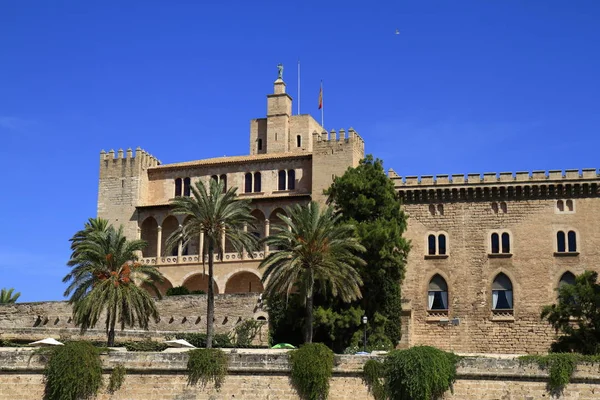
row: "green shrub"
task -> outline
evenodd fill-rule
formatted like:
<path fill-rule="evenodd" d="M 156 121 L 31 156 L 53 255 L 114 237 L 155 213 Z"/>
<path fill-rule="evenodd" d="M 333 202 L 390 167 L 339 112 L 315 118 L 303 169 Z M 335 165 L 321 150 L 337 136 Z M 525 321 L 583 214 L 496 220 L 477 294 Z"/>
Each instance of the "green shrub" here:
<path fill-rule="evenodd" d="M 140 341 L 125 342 L 120 345 L 123 346 L 129 351 L 138 352 L 159 352 L 164 350 L 168 347 L 167 344 L 148 340 Z"/>
<path fill-rule="evenodd" d="M 194 290 L 189 292 L 191 293 L 189 294 L 194 295 L 204 295 L 207 293 L 203 290 Z"/>
<path fill-rule="evenodd" d="M 384 362 L 384 375 L 386 390 L 390 398 L 396 400 L 431 400 L 442 396 L 444 392 L 451 388 L 455 380 L 457 356 L 429 346 L 418 346 L 405 350 L 396 350 L 389 353 Z"/>
<path fill-rule="evenodd" d="M 235 341 L 235 347 L 250 347 L 253 341 L 263 325 L 266 323 L 252 319 L 248 319 L 235 326 L 233 333 L 233 337 Z"/>
<path fill-rule="evenodd" d="M 373 396 L 374 400 L 386 400 L 387 398 L 386 390 L 383 379 L 384 379 L 384 364 L 377 360 L 371 359 L 366 362 L 363 367 L 363 381 L 367 386 L 369 391 Z"/>
<path fill-rule="evenodd" d="M 519 358 L 520 364 L 528 364 L 532 363 L 536 364 L 542 369 L 548 371 L 549 375 L 548 388 L 551 393 L 556 395 L 560 394 L 569 383 L 577 364 L 585 362 L 592 363 L 596 363 L 600 362 L 600 356 L 591 356 L 574 353 L 552 353 L 544 356 L 524 356 Z"/>
<path fill-rule="evenodd" d="M 118 364 L 112 371 L 109 380 L 108 391 L 112 394 L 120 389 L 124 380 L 126 372 L 125 368 L 122 364 Z"/>
<path fill-rule="evenodd" d="M 86 399 L 95 396 L 102 385 L 102 364 L 99 355 L 100 349 L 87 342 L 69 342 L 64 345 L 51 348 L 45 348 L 39 352 L 47 355 L 48 359 L 44 370 L 45 380 L 45 400 L 75 400 Z"/>
<path fill-rule="evenodd" d="M 216 349 L 195 349 L 188 352 L 189 357 L 187 365 L 188 381 L 189 385 L 196 385 L 199 381 L 204 386 L 212 380 L 217 391 L 219 390 L 223 383 L 227 372 L 228 360 L 227 356 L 222 350 Z"/>
<path fill-rule="evenodd" d="M 206 341 L 207 335 L 204 333 L 178 333 L 174 335 L 174 338 L 179 339 L 183 339 L 187 341 L 191 344 L 198 348 L 202 348 L 206 347 Z M 213 347 L 218 348 L 230 348 L 234 347 L 230 337 L 226 334 L 215 334 L 213 338 Z"/>
<path fill-rule="evenodd" d="M 311 343 L 303 346 L 299 349 L 290 352 L 291 376 L 292 383 L 302 400 L 323 400 L 327 399 L 329 390 L 329 382 L 332 375 L 334 360 L 334 354 L 328 347 L 320 343 Z"/>
<path fill-rule="evenodd" d="M 171 296 L 188 295 L 191 293 L 190 292 L 186 287 L 182 286 L 176 286 L 178 287 L 174 287 L 167 289 L 166 294 L 166 296 Z"/>

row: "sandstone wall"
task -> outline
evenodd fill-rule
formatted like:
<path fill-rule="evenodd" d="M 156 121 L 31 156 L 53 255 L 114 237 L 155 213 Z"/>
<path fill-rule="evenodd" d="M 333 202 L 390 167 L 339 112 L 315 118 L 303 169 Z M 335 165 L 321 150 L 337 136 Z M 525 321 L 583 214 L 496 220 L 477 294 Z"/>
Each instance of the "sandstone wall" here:
<path fill-rule="evenodd" d="M 102 356 L 106 382 L 112 368 L 118 364 L 124 365 L 127 371 L 123 387 L 112 396 L 103 391 L 97 399 L 189 400 L 196 399 L 252 399 L 293 400 L 299 399 L 290 384 L 288 358 L 283 350 L 258 353 L 240 352 L 230 355 L 229 373 L 220 392 L 211 387 L 188 386 L 185 370 L 187 358 L 184 353 L 141 353 L 117 352 Z M 454 393 L 447 393 L 444 399 L 478 400 L 545 399 L 552 397 L 546 390 L 547 373 L 534 366 L 521 366 L 515 359 L 479 358 L 463 359 L 458 369 L 458 379 L 454 386 Z M 39 356 L 31 356 L 31 350 L 0 349 L 0 400 L 41 399 L 43 394 L 42 362 Z M 349 400 L 372 399 L 361 379 L 362 366 L 367 357 L 355 356 L 336 356 L 336 364 L 331 382 L 330 400 Z M 570 385 L 566 389 L 560 399 L 596 400 L 600 391 L 600 377 L 597 366 L 578 366 Z"/>
<path fill-rule="evenodd" d="M 51 336 L 56 338 L 79 337 L 79 330 L 72 321 L 71 314 L 71 308 L 67 302 L 40 302 L 38 303 L 24 303 L 0 305 L 0 338 L 5 339 L 36 340 Z M 167 297 L 157 301 L 160 317 L 158 324 L 151 320 L 149 330 L 131 329 L 116 332 L 117 340 L 138 340 L 144 338 L 163 339 L 167 335 L 171 335 L 177 332 L 206 332 L 206 294 L 195 296 L 179 296 Z M 247 294 L 217 295 L 215 301 L 215 333 L 229 333 L 239 323 L 248 319 L 255 319 L 266 316 L 259 298 L 259 294 Z M 96 328 L 87 332 L 84 338 L 106 340 L 102 322 Z M 265 325 L 261 331 L 258 338 L 261 343 L 266 344 L 268 340 L 268 330 Z"/>

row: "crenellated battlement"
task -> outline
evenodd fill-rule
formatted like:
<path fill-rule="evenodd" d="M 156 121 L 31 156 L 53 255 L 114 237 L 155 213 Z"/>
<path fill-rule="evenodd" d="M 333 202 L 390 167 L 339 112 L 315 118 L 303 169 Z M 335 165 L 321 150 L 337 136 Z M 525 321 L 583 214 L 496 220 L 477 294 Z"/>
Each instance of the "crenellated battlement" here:
<path fill-rule="evenodd" d="M 346 136 L 346 132 L 343 128 L 338 131 L 332 129 L 329 133 L 325 129 L 320 133 L 313 131 L 313 142 L 314 144 L 318 143 L 337 142 L 343 141 L 360 143 L 364 145 L 364 141 L 362 137 L 350 126 Z"/>
<path fill-rule="evenodd" d="M 394 183 L 396 187 L 427 186 L 461 185 L 482 184 L 507 183 L 534 183 L 576 181 L 594 179 L 598 179 L 600 176 L 597 169 L 583 169 L 551 170 L 547 171 L 541 170 L 532 171 L 506 172 L 470 173 L 466 174 L 409 176 L 401 177 L 391 168 L 388 172 L 388 176 Z"/>
<path fill-rule="evenodd" d="M 137 164 L 145 168 L 148 167 L 152 167 L 160 165 L 162 163 L 158 159 L 139 147 L 136 147 L 135 155 L 130 147 L 124 153 L 123 149 L 119 149 L 116 153 L 112 149 L 108 152 L 102 150 L 100 153 L 100 159 L 107 167 L 109 161 L 112 160 L 114 165 L 119 160 L 135 160 Z"/>

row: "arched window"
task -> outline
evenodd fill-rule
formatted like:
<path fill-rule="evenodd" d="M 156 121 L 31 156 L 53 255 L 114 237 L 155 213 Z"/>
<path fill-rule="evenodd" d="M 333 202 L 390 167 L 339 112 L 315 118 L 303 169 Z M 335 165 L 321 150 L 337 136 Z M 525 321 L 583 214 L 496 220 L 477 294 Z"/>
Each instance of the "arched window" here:
<path fill-rule="evenodd" d="M 211 181 L 212 179 L 213 181 L 218 182 L 218 176 L 216 175 L 212 175 L 211 177 Z"/>
<path fill-rule="evenodd" d="M 245 175 L 245 179 L 244 192 L 247 193 L 251 193 L 252 191 L 252 174 L 250 173 L 246 173 Z"/>
<path fill-rule="evenodd" d="M 566 240 L 565 233 L 562 231 L 558 231 L 557 234 L 557 252 L 565 252 L 566 250 Z"/>
<path fill-rule="evenodd" d="M 438 204 L 437 209 L 437 210 L 440 215 L 444 215 L 444 206 L 442 204 Z"/>
<path fill-rule="evenodd" d="M 295 188 L 295 170 L 291 169 L 292 170 L 288 170 L 287 182 L 287 186 L 288 190 L 294 190 Z"/>
<path fill-rule="evenodd" d="M 428 310 L 448 310 L 448 290 L 446 282 L 439 274 L 436 274 L 431 280 L 428 287 Z"/>
<path fill-rule="evenodd" d="M 220 178 L 220 181 L 223 185 L 223 192 L 226 192 L 227 190 L 227 175 L 225 174 L 221 174 L 219 180 Z"/>
<path fill-rule="evenodd" d="M 444 234 L 440 234 L 438 237 L 438 254 L 441 255 L 445 255 L 446 253 L 446 237 Z"/>
<path fill-rule="evenodd" d="M 257 193 L 262 191 L 261 188 L 261 173 L 259 172 L 255 172 L 254 175 L 254 192 L 258 192 Z"/>
<path fill-rule="evenodd" d="M 561 276 L 558 287 L 560 288 L 561 287 L 566 284 L 575 284 L 575 281 L 576 279 L 574 274 L 568 271 Z"/>
<path fill-rule="evenodd" d="M 495 310 L 509 309 L 513 309 L 513 289 L 512 284 L 509 278 L 505 274 L 501 273 L 497 275 L 492 284 L 492 309 Z"/>
<path fill-rule="evenodd" d="M 498 203 L 494 202 L 491 203 L 491 208 L 494 213 L 497 214 L 498 214 Z"/>
<path fill-rule="evenodd" d="M 435 255 L 436 253 L 436 239 L 435 235 L 431 234 L 428 237 L 428 254 L 431 255 Z"/>
<path fill-rule="evenodd" d="M 286 171 L 284 170 L 280 170 L 278 173 L 278 190 L 282 191 L 285 190 L 286 190 Z"/>
<path fill-rule="evenodd" d="M 301 147 L 302 144 L 302 140 L 301 135 L 297 135 L 296 139 L 297 143 L 297 147 Z"/>
<path fill-rule="evenodd" d="M 189 197 L 191 193 L 190 188 L 191 184 L 191 180 L 189 177 L 185 177 L 183 181 L 183 195 L 187 197 Z"/>
<path fill-rule="evenodd" d="M 500 208 L 503 214 L 507 213 L 507 206 L 506 202 L 501 202 L 500 204 Z"/>
<path fill-rule="evenodd" d="M 436 213 L 436 209 L 434 204 L 430 204 L 429 207 L 429 211 L 431 215 L 435 215 Z"/>
<path fill-rule="evenodd" d="M 574 231 L 570 231 L 569 230 L 567 239 L 568 243 L 568 251 L 571 252 L 576 252 L 577 250 L 577 243 L 576 234 Z"/>
<path fill-rule="evenodd" d="M 505 232 L 501 234 L 502 244 L 502 253 L 510 253 L 510 238 L 509 233 Z"/>
<path fill-rule="evenodd" d="M 181 196 L 182 192 L 182 180 L 181 178 L 177 178 L 176 180 L 175 178 L 175 197 L 177 197 Z"/>
<path fill-rule="evenodd" d="M 498 233 L 492 233 L 491 238 L 491 253 L 495 254 L 500 253 L 500 250 L 499 237 Z"/>
<path fill-rule="evenodd" d="M 559 212 L 564 212 L 564 204 L 563 200 L 558 200 L 556 205 L 558 213 Z"/>
<path fill-rule="evenodd" d="M 574 207 L 573 200 L 570 200 L 570 199 L 566 201 L 567 210 L 570 212 L 572 212 L 574 211 Z"/>
<path fill-rule="evenodd" d="M 261 151 L 262 149 L 262 139 L 259 138 L 257 141 L 257 147 L 258 151 Z"/>

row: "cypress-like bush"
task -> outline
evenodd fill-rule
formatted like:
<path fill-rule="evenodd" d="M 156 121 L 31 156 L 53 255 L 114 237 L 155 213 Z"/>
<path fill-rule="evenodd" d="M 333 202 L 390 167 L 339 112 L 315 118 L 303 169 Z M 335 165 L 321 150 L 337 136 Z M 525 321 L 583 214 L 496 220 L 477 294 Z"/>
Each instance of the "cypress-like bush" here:
<path fill-rule="evenodd" d="M 47 355 L 48 359 L 44 370 L 45 380 L 45 400 L 79 400 L 91 398 L 96 395 L 102 385 L 102 364 L 100 358 L 100 349 L 87 342 L 69 342 L 64 345 L 42 350 L 41 353 Z"/>
<path fill-rule="evenodd" d="M 327 400 L 329 391 L 329 382 L 332 375 L 334 360 L 334 354 L 328 347 L 320 343 L 307 344 L 296 350 L 290 351 L 291 377 L 291 381 L 299 396 L 303 400 Z"/>
<path fill-rule="evenodd" d="M 386 390 L 390 398 L 394 400 L 427 400 L 436 399 L 442 396 L 444 392 L 451 388 L 455 380 L 458 357 L 452 353 L 448 353 L 429 346 L 419 346 L 404 350 L 396 350 L 389 353 L 384 361 L 384 373 Z"/>

